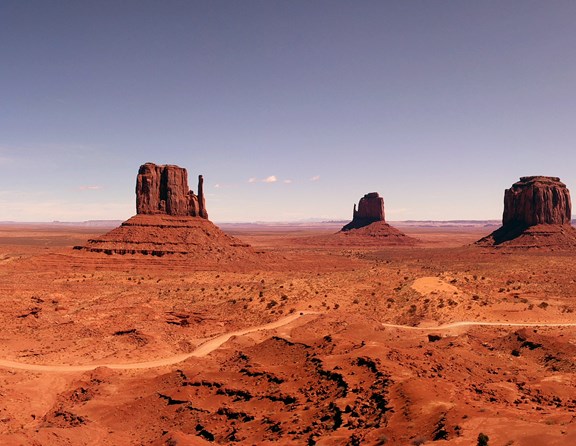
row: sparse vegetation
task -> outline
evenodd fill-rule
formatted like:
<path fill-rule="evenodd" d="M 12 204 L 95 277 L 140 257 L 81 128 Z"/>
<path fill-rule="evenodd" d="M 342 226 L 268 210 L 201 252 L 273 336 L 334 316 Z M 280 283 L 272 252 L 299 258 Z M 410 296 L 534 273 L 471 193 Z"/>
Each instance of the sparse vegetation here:
<path fill-rule="evenodd" d="M 489 444 L 489 438 L 486 434 L 482 433 L 481 432 L 478 436 L 477 442 L 477 446 L 488 446 Z"/>
<path fill-rule="evenodd" d="M 231 339 L 203 361 L 195 359 L 169 369 L 151 369 L 142 386 L 127 382 L 135 395 L 120 394 L 137 412 L 143 400 L 151 409 L 146 416 L 157 435 L 161 426 L 198 425 L 203 437 L 227 443 L 290 442 L 304 445 L 310 436 L 318 443 L 332 441 L 336 425 L 355 433 L 354 444 L 407 445 L 433 444 L 435 439 L 464 437 L 473 445 L 488 445 L 488 435 L 468 430 L 478 416 L 486 420 L 481 429 L 490 432 L 493 417 L 520 423 L 541 423 L 543 427 L 559 431 L 575 405 L 572 339 L 567 328 L 539 327 L 493 327 L 435 328 L 458 321 L 493 322 L 570 322 L 574 306 L 576 266 L 555 255 L 481 254 L 469 248 L 444 256 L 440 248 L 357 253 L 350 257 L 326 256 L 332 264 L 311 264 L 308 250 L 305 264 L 299 265 L 297 247 L 290 254 L 290 261 L 265 271 L 196 270 L 177 259 L 163 259 L 154 269 L 142 262 L 128 273 L 119 268 L 98 268 L 96 275 L 82 269 L 80 259 L 55 271 L 34 269 L 47 260 L 40 256 L 29 264 L 24 261 L 3 264 L 4 325 L 5 351 L 22 338 L 25 344 L 7 360 L 33 364 L 58 364 L 66 354 L 70 364 L 130 363 L 188 354 L 207 341 L 245 328 L 266 326 L 292 314 L 290 325 Z M 118 374 L 101 369 L 85 375 L 85 379 L 57 395 L 60 411 L 84 415 L 80 402 L 89 397 L 116 410 L 110 389 L 118 385 Z M 435 431 L 414 405 L 428 403 L 453 384 L 461 390 L 440 429 Z M 428 426 L 415 432 L 389 421 L 405 408 L 414 425 Z M 568 377 L 551 383 L 561 392 L 556 395 L 539 385 L 544 372 Z M 8 384 L 17 383 L 19 372 L 7 373 L 0 394 L 14 395 Z M 412 283 L 420 278 L 432 278 L 430 289 L 417 292 Z M 6 413 L 17 410 L 22 400 L 7 398 Z M 144 428 L 138 439 L 143 445 L 155 441 Z M 520 280 L 527 267 L 534 271 L 530 284 Z M 88 426 L 98 432 L 100 421 L 87 420 Z M 127 416 L 125 422 L 132 429 L 137 424 Z M 501 285 L 513 291 L 498 294 Z M 311 313 L 295 322 L 297 313 Z M 44 373 L 34 372 L 40 385 Z M 129 381 L 137 374 L 126 374 L 122 378 Z M 414 389 L 423 389 L 415 400 Z M 47 426 L 36 423 L 40 433 Z M 506 444 L 514 445 L 515 435 Z"/>

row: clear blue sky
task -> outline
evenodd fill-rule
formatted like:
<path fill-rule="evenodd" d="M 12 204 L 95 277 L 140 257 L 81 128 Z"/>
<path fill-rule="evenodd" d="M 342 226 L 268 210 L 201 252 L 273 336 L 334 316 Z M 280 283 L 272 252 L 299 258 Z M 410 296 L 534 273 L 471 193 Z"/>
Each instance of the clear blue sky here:
<path fill-rule="evenodd" d="M 388 220 L 501 218 L 503 191 L 521 176 L 538 174 L 558 176 L 576 193 L 576 2 L 569 0 L 418 1 L 260 0 L 151 1 L 1 0 L 0 11 L 0 220 L 38 221 L 104 219 L 125 219 L 135 213 L 134 188 L 138 166 L 145 162 L 177 164 L 188 169 L 194 191 L 196 174 L 204 173 L 209 213 L 214 221 L 294 220 L 314 217 L 350 219 L 353 204 L 366 192 L 377 191 L 384 197 Z"/>

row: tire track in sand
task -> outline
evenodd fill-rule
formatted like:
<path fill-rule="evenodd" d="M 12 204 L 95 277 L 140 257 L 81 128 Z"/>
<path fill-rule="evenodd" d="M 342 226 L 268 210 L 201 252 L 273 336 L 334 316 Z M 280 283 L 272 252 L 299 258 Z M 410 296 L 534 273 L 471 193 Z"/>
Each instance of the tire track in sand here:
<path fill-rule="evenodd" d="M 481 326 L 526 327 L 576 327 L 576 323 L 523 323 L 501 322 L 464 321 L 459 321 L 436 326 L 418 326 L 402 325 L 386 323 L 382 323 L 382 326 L 386 328 L 393 328 L 409 330 L 431 331 L 438 330 L 445 330 L 462 327 L 471 326 Z"/>
<path fill-rule="evenodd" d="M 112 369 L 125 370 L 145 369 L 172 365 L 183 361 L 192 357 L 203 357 L 216 350 L 227 341 L 234 336 L 241 336 L 258 331 L 271 330 L 284 326 L 293 322 L 302 317 L 318 314 L 314 312 L 303 311 L 292 314 L 273 322 L 258 326 L 230 332 L 217 336 L 201 344 L 192 352 L 171 356 L 154 360 L 134 363 L 109 363 L 82 365 L 45 365 L 24 363 L 10 360 L 0 359 L 0 367 L 5 368 L 39 372 L 81 372 L 93 370 L 99 367 L 107 367 Z"/>
<path fill-rule="evenodd" d="M 317 315 L 321 313 L 303 311 L 285 317 L 267 324 L 226 333 L 206 341 L 198 346 L 193 352 L 171 356 L 154 360 L 134 363 L 109 363 L 82 365 L 48 365 L 32 364 L 0 359 L 0 367 L 5 368 L 39 372 L 81 372 L 93 370 L 99 367 L 106 367 L 119 370 L 127 370 L 146 369 L 173 365 L 192 357 L 204 357 L 218 348 L 234 336 L 241 336 L 258 331 L 271 330 L 291 323 L 302 317 L 309 315 Z M 386 323 L 382 323 L 382 327 L 409 330 L 427 331 L 446 330 L 455 328 L 470 326 L 536 327 L 576 327 L 576 323 L 523 323 L 501 322 L 460 321 L 436 326 L 423 327 Z"/>

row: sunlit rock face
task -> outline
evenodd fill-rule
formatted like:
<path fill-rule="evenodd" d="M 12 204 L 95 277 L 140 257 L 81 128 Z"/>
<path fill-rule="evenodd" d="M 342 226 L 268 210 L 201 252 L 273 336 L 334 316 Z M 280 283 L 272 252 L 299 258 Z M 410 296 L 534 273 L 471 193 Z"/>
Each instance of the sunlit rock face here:
<path fill-rule="evenodd" d="M 529 248 L 572 249 L 576 248 L 576 230 L 571 225 L 571 203 L 569 191 L 559 178 L 543 176 L 524 176 L 510 188 L 505 190 L 504 199 L 504 209 L 501 227 L 489 235 L 475 243 L 480 246 L 497 246 L 515 248 Z"/>
<path fill-rule="evenodd" d="M 199 175 L 198 188 L 198 195 L 194 194 L 188 187 L 187 169 L 172 165 L 157 165 L 153 163 L 147 163 L 139 167 L 136 186 L 136 202 L 137 214 L 163 214 L 177 216 L 196 216 L 207 219 L 208 215 L 206 209 L 203 188 L 203 177 Z"/>
<path fill-rule="evenodd" d="M 523 177 L 510 188 L 505 191 L 504 202 L 503 225 L 511 225 L 534 226 L 540 224 L 569 224 L 571 220 L 571 203 L 569 191 L 558 177 L 535 176 Z"/>

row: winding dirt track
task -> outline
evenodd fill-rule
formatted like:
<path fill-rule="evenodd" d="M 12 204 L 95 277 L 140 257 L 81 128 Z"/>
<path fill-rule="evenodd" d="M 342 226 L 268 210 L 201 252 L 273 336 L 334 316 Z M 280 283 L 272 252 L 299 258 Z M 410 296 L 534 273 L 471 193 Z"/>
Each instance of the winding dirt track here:
<path fill-rule="evenodd" d="M 507 327 L 505 326 L 514 327 L 576 327 L 576 323 L 523 323 L 501 322 L 462 321 L 461 321 L 437 326 L 413 326 L 382 323 L 382 327 L 410 330 L 430 331 L 441 330 L 470 326 L 500 326 Z"/>
<path fill-rule="evenodd" d="M 146 369 L 171 365 L 181 362 L 191 357 L 202 357 L 207 355 L 218 348 L 234 336 L 240 336 L 257 331 L 270 330 L 278 328 L 288 324 L 304 316 L 318 314 L 313 312 L 304 311 L 295 313 L 270 323 L 259 326 L 244 329 L 226 333 L 211 339 L 203 343 L 192 352 L 172 356 L 155 360 L 135 363 L 108 363 L 84 365 L 44 365 L 23 363 L 9 360 L 0 359 L 0 367 L 6 368 L 40 372 L 80 372 L 93 370 L 99 367 L 107 367 L 113 369 L 129 370 L 140 369 Z"/>
<path fill-rule="evenodd" d="M 12 369 L 40 372 L 80 372 L 93 370 L 99 367 L 105 367 L 124 370 L 146 369 L 171 365 L 181 362 L 191 357 L 203 357 L 215 350 L 234 336 L 240 336 L 254 332 L 279 328 L 307 315 L 316 315 L 320 313 L 308 312 L 297 312 L 271 323 L 226 333 L 209 340 L 200 345 L 193 352 L 168 357 L 155 360 L 136 363 L 122 363 L 79 365 L 46 365 L 32 364 L 0 359 L 0 367 Z M 521 323 L 499 322 L 462 321 L 436 326 L 427 326 L 423 327 L 382 323 L 382 327 L 409 330 L 430 331 L 445 330 L 462 327 L 473 326 L 534 327 L 576 327 L 576 323 Z"/>

